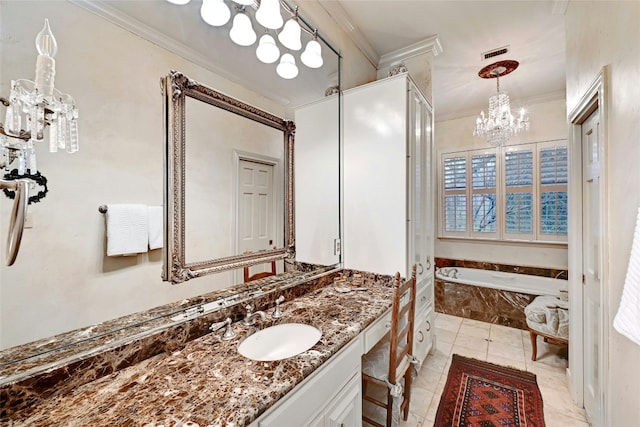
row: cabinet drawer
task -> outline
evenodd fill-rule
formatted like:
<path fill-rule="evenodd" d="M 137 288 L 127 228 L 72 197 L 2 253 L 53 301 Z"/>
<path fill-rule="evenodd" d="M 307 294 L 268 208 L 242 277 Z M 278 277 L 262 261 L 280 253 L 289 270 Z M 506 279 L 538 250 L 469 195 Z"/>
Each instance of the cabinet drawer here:
<path fill-rule="evenodd" d="M 414 337 L 414 356 L 421 362 L 423 361 L 432 348 L 433 342 L 433 309 L 431 305 L 418 313 L 415 320 Z"/>
<path fill-rule="evenodd" d="M 377 320 L 374 323 L 367 327 L 363 333 L 363 348 L 363 354 L 367 353 L 388 333 L 391 328 L 391 308 L 386 313 Z"/>
<path fill-rule="evenodd" d="M 416 313 L 418 313 L 429 305 L 433 303 L 433 281 L 431 277 L 430 277 L 417 284 L 416 299 Z"/>

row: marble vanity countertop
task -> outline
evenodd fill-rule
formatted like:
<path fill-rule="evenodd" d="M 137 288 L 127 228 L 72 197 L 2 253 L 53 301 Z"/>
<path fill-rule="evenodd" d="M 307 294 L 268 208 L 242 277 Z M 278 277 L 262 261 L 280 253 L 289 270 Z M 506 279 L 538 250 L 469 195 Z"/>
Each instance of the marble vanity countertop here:
<path fill-rule="evenodd" d="M 243 326 L 238 321 L 232 325 L 238 337 L 230 341 L 220 340 L 221 332 L 211 333 L 189 342 L 179 350 L 159 354 L 141 362 L 76 388 L 62 396 L 54 396 L 26 412 L 21 411 L 0 422 L 12 426 L 80 426 L 97 425 L 122 426 L 126 425 L 151 426 L 215 426 L 238 427 L 248 425 L 389 309 L 392 295 L 391 277 L 360 280 L 356 285 L 368 287 L 367 291 L 340 293 L 331 284 L 282 304 L 284 318 L 272 319 L 270 315 L 260 328 L 275 324 L 297 322 L 310 324 L 322 330 L 322 338 L 310 350 L 288 359 L 271 362 L 257 362 L 246 358 L 237 352 L 237 344 L 259 328 Z M 341 286 L 355 285 L 349 280 Z"/>

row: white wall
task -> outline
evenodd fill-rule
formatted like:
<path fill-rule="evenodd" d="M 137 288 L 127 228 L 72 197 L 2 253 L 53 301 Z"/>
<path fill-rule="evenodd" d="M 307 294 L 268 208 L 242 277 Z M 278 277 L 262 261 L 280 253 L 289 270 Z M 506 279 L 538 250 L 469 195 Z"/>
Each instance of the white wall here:
<path fill-rule="evenodd" d="M 43 146 L 38 153 L 39 167 L 49 180 L 49 193 L 43 201 L 29 207 L 34 227 L 25 231 L 20 253 L 13 267 L 0 266 L 0 348 L 5 348 L 211 291 L 228 285 L 230 280 L 227 274 L 212 275 L 175 286 L 161 281 L 161 255 L 159 250 L 134 257 L 119 258 L 105 257 L 104 217 L 96 208 L 104 203 L 140 203 L 152 205 L 162 205 L 163 149 L 162 101 L 159 78 L 174 68 L 204 84 L 278 115 L 285 114 L 282 107 L 146 41 L 68 2 L 2 2 L 1 21 L 0 93 L 7 95 L 10 79 L 33 78 L 36 54 L 33 43 L 47 16 L 58 42 L 56 88 L 73 95 L 80 109 L 80 151 L 72 156 L 65 153 L 49 154 Z M 355 85 L 375 72 L 353 45 L 337 45 L 351 56 L 348 61 L 354 68 L 348 79 Z M 3 252 L 11 203 L 0 194 L 0 240 Z M 319 9 L 324 15 L 316 21 L 320 26 L 329 21 L 323 10 Z M 347 37 L 338 34 L 334 37 L 340 42 Z M 335 26 L 321 30 L 329 32 L 335 31 Z"/>
<path fill-rule="evenodd" d="M 334 47 L 338 49 L 342 57 L 340 89 L 345 90 L 376 80 L 376 68 L 368 60 L 347 34 L 346 34 L 318 0 L 305 0 L 295 2 L 299 7 L 300 15 L 305 16 Z"/>
<path fill-rule="evenodd" d="M 605 83 L 609 96 L 606 106 L 607 118 L 606 177 L 607 181 L 606 208 L 608 218 L 607 273 L 601 278 L 606 290 L 605 323 L 609 337 L 605 350 L 608 354 L 608 382 L 604 388 L 608 410 L 604 426 L 613 427 L 640 426 L 640 407 L 638 399 L 640 395 L 640 347 L 618 333 L 611 326 L 620 301 L 630 252 L 637 210 L 640 202 L 640 143 L 640 2 L 594 2 L 570 2 L 566 16 L 567 68 L 567 107 L 570 112 L 604 65 L 608 65 L 609 74 Z"/>
<path fill-rule="evenodd" d="M 497 243 L 478 241 L 462 241 L 450 239 L 437 239 L 435 247 L 436 257 L 473 260 L 496 263 L 553 268 L 567 268 L 567 245 L 553 245 L 510 243 L 503 242 Z M 529 112 L 531 126 L 528 132 L 519 134 L 512 138 L 512 144 L 563 139 L 567 139 L 568 131 L 566 119 L 565 99 L 560 99 L 526 106 Z M 476 116 L 471 116 L 435 123 L 435 137 L 437 169 L 438 178 L 440 173 L 440 163 L 441 154 L 445 152 L 484 148 L 488 146 L 485 139 L 472 137 Z M 438 197 L 436 209 L 441 210 Z"/>
<path fill-rule="evenodd" d="M 11 79 L 33 78 L 36 53 L 32 42 L 48 16 L 58 43 L 56 87 L 75 97 L 80 113 L 80 151 L 72 155 L 63 152 L 50 154 L 46 147 L 39 147 L 38 157 L 39 167 L 48 180 L 49 192 L 43 201 L 28 207 L 34 228 L 26 229 L 17 261 L 12 267 L 2 266 L 1 344 L 3 348 L 207 292 L 232 284 L 228 274 L 210 276 L 178 287 L 161 281 L 161 250 L 126 258 L 105 257 L 104 216 L 97 211 L 99 205 L 109 203 L 141 203 L 151 205 L 162 205 L 163 149 L 162 98 L 158 79 L 175 68 L 195 79 L 280 114 L 281 107 L 145 41 L 67 2 L 2 2 L 2 85 L 0 92 L 6 94 Z M 2 242 L 5 238 L 11 202 L 2 195 Z"/>

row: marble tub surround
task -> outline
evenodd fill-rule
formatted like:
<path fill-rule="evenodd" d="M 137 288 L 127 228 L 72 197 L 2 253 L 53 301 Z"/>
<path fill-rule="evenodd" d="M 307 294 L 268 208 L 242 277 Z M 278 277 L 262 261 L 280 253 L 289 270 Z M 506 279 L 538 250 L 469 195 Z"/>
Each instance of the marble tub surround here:
<path fill-rule="evenodd" d="M 435 279 L 435 311 L 441 313 L 526 330 L 527 326 L 524 309 L 536 296 L 528 294 L 449 282 L 439 279 Z"/>
<path fill-rule="evenodd" d="M 481 287 L 464 284 L 450 282 L 436 277 L 434 281 L 435 303 L 435 311 L 442 313 L 525 330 L 527 329 L 524 308 L 537 296 L 527 293 Z M 568 280 L 568 270 L 529 266 L 522 266 L 446 258 L 435 258 L 436 268 L 462 267 L 544 277 L 557 279 Z"/>
<path fill-rule="evenodd" d="M 506 264 L 493 263 L 480 261 L 443 258 L 435 257 L 435 263 L 436 267 L 463 267 L 504 272 L 530 275 L 546 277 L 559 279 L 568 280 L 568 270 L 533 266 L 525 266 Z"/>
<path fill-rule="evenodd" d="M 367 291 L 344 294 L 337 292 L 333 286 L 323 286 L 280 304 L 285 317 L 277 319 L 268 316 L 265 322 L 257 326 L 244 326 L 239 322 L 232 324 L 238 338 L 230 341 L 220 340 L 221 332 L 211 333 L 190 341 L 180 348 L 173 351 L 160 353 L 141 362 L 44 400 L 35 405 L 2 418 L 0 423 L 14 426 L 41 425 L 182 425 L 189 422 L 204 425 L 240 427 L 249 424 L 320 366 L 389 309 L 393 290 L 391 277 L 376 281 L 370 279 L 379 276 L 362 274 L 362 281 L 357 285 L 368 287 Z M 254 331 L 272 324 L 295 322 L 311 324 L 322 331 L 321 340 L 309 350 L 291 358 L 273 362 L 256 362 L 245 358 L 237 352 L 237 344 Z M 255 309 L 264 309 L 256 298 Z"/>
<path fill-rule="evenodd" d="M 82 385 L 162 353 L 169 353 L 181 348 L 188 342 L 208 334 L 210 324 L 230 317 L 236 322 L 244 317 L 244 302 L 251 301 L 256 310 L 266 310 L 273 306 L 276 298 L 282 294 L 287 301 L 323 287 L 333 282 L 336 271 L 319 274 L 293 271 L 261 279 L 250 284 L 214 292 L 120 318 L 89 328 L 81 329 L 6 350 L 0 352 L 0 419 L 27 408 L 32 407 L 49 398 L 62 395 Z M 228 306 L 215 311 L 179 321 L 170 320 L 178 313 L 182 313 L 186 308 L 220 300 L 229 301 Z M 58 346 L 51 351 L 36 353 L 38 349 L 48 346 Z"/>

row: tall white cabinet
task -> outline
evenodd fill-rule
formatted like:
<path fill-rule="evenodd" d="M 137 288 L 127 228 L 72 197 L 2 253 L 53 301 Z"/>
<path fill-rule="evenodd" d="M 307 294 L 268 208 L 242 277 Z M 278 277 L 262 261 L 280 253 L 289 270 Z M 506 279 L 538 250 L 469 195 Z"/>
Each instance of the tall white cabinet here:
<path fill-rule="evenodd" d="M 407 278 L 411 273 L 411 267 L 416 263 L 418 297 L 416 309 L 415 354 L 423 359 L 432 346 L 433 305 L 434 237 L 435 230 L 434 219 L 433 126 L 432 108 L 408 74 L 400 74 L 346 91 L 343 95 L 344 193 L 343 263 L 345 268 L 394 275 L 397 271 Z"/>
<path fill-rule="evenodd" d="M 340 171 L 340 116 L 339 95 L 335 94 L 324 98 L 311 104 L 299 107 L 295 111 L 296 132 L 294 149 L 295 155 L 295 214 L 296 260 L 310 264 L 331 265 L 340 263 L 339 247 L 336 243 L 340 236 L 340 191 L 339 175 Z"/>

